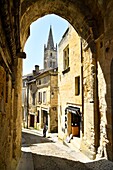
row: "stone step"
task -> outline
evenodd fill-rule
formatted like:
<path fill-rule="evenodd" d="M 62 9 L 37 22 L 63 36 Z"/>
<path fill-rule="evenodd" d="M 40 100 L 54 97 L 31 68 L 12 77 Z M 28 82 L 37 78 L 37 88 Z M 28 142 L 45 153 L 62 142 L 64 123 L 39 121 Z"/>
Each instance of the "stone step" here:
<path fill-rule="evenodd" d="M 77 137 L 72 137 L 74 138 L 70 140 L 72 141 L 70 141 L 72 145 L 78 149 L 79 150 L 80 150 L 81 142 L 81 138 Z"/>
<path fill-rule="evenodd" d="M 70 142 L 69 144 L 65 139 L 63 142 L 63 144 L 73 150 L 73 151 L 80 152 L 80 150 L 74 145 Z"/>

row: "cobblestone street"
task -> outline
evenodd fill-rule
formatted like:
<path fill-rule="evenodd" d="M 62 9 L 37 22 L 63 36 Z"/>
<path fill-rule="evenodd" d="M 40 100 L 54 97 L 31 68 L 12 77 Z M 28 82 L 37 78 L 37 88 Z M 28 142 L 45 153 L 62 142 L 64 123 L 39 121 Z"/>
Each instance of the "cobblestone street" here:
<path fill-rule="evenodd" d="M 34 130 L 30 130 L 24 129 L 22 133 L 22 158 L 18 166 L 17 170 L 76 170 L 88 170 L 92 169 L 95 170 L 99 169 L 100 170 L 113 170 L 113 163 L 104 159 L 96 161 L 91 161 L 84 155 L 79 151 L 75 151 L 68 147 L 62 144 L 62 142 L 58 141 L 57 136 L 54 134 L 51 135 L 46 138 L 43 138 L 41 132 L 39 133 L 38 131 Z"/>

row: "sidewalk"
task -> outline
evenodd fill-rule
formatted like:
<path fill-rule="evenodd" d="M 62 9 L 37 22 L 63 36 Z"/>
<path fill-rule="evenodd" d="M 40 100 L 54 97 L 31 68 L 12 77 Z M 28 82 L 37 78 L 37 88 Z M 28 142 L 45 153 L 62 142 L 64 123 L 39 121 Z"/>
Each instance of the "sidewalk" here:
<path fill-rule="evenodd" d="M 34 154 L 37 158 L 37 154 L 36 156 L 34 152 L 33 154 L 33 148 L 35 152 L 38 153 L 38 160 L 40 162 L 40 166 L 43 166 L 43 161 L 44 163 L 45 159 L 51 159 L 51 161 L 50 165 L 52 164 L 53 160 L 58 159 L 58 163 L 59 163 L 64 160 L 62 159 L 63 157 L 59 159 L 58 157 L 63 154 L 70 155 L 68 156 L 72 159 L 69 161 L 73 161 L 73 157 L 76 163 L 76 167 L 78 162 L 81 166 L 81 168 L 78 170 L 83 170 L 82 168 L 82 164 L 85 168 L 85 169 L 96 170 L 113 170 L 113 162 L 106 160 L 103 158 L 99 160 L 90 160 L 81 152 L 74 147 L 73 147 L 71 143 L 68 144 L 68 146 L 63 145 L 63 142 L 59 141 L 58 139 L 58 135 L 56 132 L 55 134 L 51 133 L 47 133 L 47 137 L 45 138 L 41 137 L 43 136 L 42 130 L 40 131 L 32 129 L 23 129 L 21 130 L 26 133 L 25 134 L 28 134 L 28 137 L 30 141 L 31 143 L 27 143 L 28 141 L 28 140 L 25 135 L 24 138 L 26 139 L 22 138 L 22 149 L 21 147 L 22 153 L 21 158 L 16 170 L 34 170 L 34 165 L 37 161 L 36 159 L 34 162 L 34 158 L 33 156 Z M 42 157 L 43 159 L 42 165 L 41 163 Z M 55 146 L 57 150 L 56 151 L 54 150 Z M 32 143 L 31 141 L 33 140 L 34 140 Z M 41 146 L 40 144 L 42 144 L 42 148 Z M 39 148 L 41 149 L 39 152 Z M 57 154 L 53 153 L 56 152 Z M 67 163 L 66 167 L 68 165 Z M 31 139 L 30 137 L 31 134 Z M 32 152 L 31 150 L 32 148 Z M 60 152 L 61 150 L 61 154 Z M 47 154 L 48 152 L 48 156 Z M 52 152 L 52 156 L 51 154 Z M 48 164 L 47 166 L 49 166 Z M 52 167 L 53 169 L 53 166 Z"/>
<path fill-rule="evenodd" d="M 30 147 L 21 147 L 21 151 L 22 151 L 20 160 L 16 169 L 17 170 L 34 170 L 34 168 L 32 154 Z M 43 136 L 43 130 L 37 130 L 30 128 L 32 129 L 24 129 L 23 127 L 22 131 L 25 132 L 30 133 L 31 135 L 31 133 L 35 135 L 42 136 Z M 52 133 L 47 133 L 47 134 L 46 138 L 54 142 L 57 142 L 58 138 L 57 136 L 59 135 L 57 133 L 51 134 Z M 26 143 L 25 142 L 24 138 L 22 138 L 22 144 Z"/>

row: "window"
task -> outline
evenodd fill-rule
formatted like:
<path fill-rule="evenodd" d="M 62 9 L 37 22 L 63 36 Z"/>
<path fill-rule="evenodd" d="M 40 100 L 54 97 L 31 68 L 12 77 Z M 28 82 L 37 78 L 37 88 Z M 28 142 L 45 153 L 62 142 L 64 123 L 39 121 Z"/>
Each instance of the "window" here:
<path fill-rule="evenodd" d="M 41 80 L 39 79 L 38 83 L 39 81 L 39 85 L 41 85 Z"/>
<path fill-rule="evenodd" d="M 52 57 L 52 53 L 50 53 L 51 58 Z"/>
<path fill-rule="evenodd" d="M 26 81 L 23 81 L 23 87 L 26 87 Z"/>
<path fill-rule="evenodd" d="M 53 68 L 55 68 L 55 62 L 53 62 Z"/>
<path fill-rule="evenodd" d="M 39 123 L 39 112 L 38 110 L 37 117 L 37 123 Z"/>
<path fill-rule="evenodd" d="M 32 104 L 35 105 L 35 92 L 32 96 Z"/>
<path fill-rule="evenodd" d="M 43 79 L 43 83 L 46 84 L 46 80 L 47 81 L 45 76 Z"/>
<path fill-rule="evenodd" d="M 50 61 L 50 67 L 52 67 L 52 61 Z"/>
<path fill-rule="evenodd" d="M 75 78 L 75 95 L 79 95 L 80 93 L 80 76 L 76 77 Z"/>
<path fill-rule="evenodd" d="M 46 103 L 46 91 L 44 91 L 43 94 L 43 103 Z"/>
<path fill-rule="evenodd" d="M 63 54 L 64 66 L 64 70 L 66 70 L 69 66 L 69 45 L 64 49 Z"/>
<path fill-rule="evenodd" d="M 42 93 L 40 91 L 38 94 L 38 102 L 42 102 Z"/>

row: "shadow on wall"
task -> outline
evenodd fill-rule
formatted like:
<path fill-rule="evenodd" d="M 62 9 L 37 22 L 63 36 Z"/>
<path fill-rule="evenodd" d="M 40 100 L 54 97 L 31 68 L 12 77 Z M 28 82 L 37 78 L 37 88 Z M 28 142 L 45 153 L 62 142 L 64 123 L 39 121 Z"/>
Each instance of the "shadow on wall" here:
<path fill-rule="evenodd" d="M 112 142 L 110 143 L 112 147 L 111 150 L 112 148 L 111 152 L 112 150 L 112 159 L 111 160 L 113 161 L 113 60 L 112 58 L 110 70 L 110 74 L 111 78 L 110 76 L 111 82 L 111 118 L 110 116 L 111 120 L 111 123 L 110 121 L 111 125 L 111 133 L 112 131 L 111 136 L 111 140 Z M 107 118 L 109 116 L 108 114 Z M 108 118 L 107 119 L 108 121 Z"/>
<path fill-rule="evenodd" d="M 102 146 L 100 147 L 104 147 L 100 149 L 102 149 L 102 156 L 106 156 L 108 160 L 109 160 L 113 161 L 113 130 L 112 132 L 113 124 L 113 60 L 106 60 L 106 57 L 103 65 L 102 61 L 99 62 L 104 78 L 105 82 L 104 89 L 106 88 L 105 99 L 106 104 L 104 104 L 104 101 L 102 97 L 101 101 L 102 99 L 103 103 L 101 103 L 102 110 L 102 114 L 100 118 L 101 120 L 101 128 L 100 130 L 102 138 L 101 139 Z M 104 109 L 106 109 L 105 114 L 104 116 Z M 105 95 L 101 96 L 104 97 L 104 96 Z M 104 93 L 104 91 L 102 92 Z M 105 128 L 104 126 L 105 124 Z"/>

